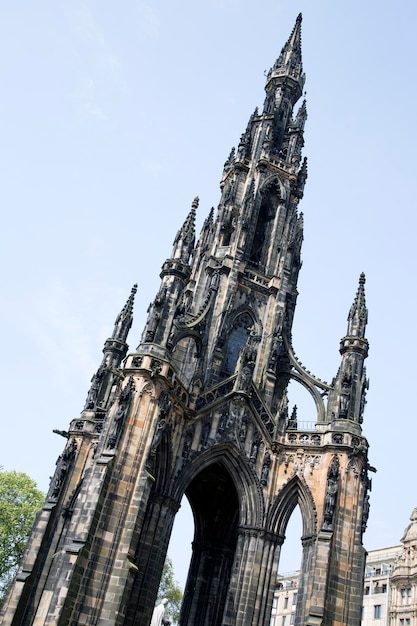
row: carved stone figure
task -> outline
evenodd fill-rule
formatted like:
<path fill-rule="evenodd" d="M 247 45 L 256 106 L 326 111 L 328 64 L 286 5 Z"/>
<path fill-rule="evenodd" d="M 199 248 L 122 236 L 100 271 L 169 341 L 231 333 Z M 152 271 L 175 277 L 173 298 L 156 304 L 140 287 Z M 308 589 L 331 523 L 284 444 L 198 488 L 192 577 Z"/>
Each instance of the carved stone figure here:
<path fill-rule="evenodd" d="M 187 430 L 185 434 L 183 448 L 182 454 L 183 458 L 187 459 L 189 457 L 193 440 L 194 436 L 194 426 L 190 426 Z"/>
<path fill-rule="evenodd" d="M 101 366 L 91 380 L 92 384 L 88 393 L 84 409 L 93 409 L 97 400 L 98 395 L 104 376 L 104 370 Z"/>
<path fill-rule="evenodd" d="M 325 530 L 333 530 L 333 521 L 336 503 L 338 489 L 339 469 L 339 461 L 337 456 L 335 454 L 330 467 L 328 473 L 325 497 L 324 501 L 323 522 L 322 528 Z"/>
<path fill-rule="evenodd" d="M 251 447 L 250 456 L 249 462 L 255 466 L 257 458 L 261 441 L 261 438 L 259 432 L 256 432 L 253 437 Z"/>
<path fill-rule="evenodd" d="M 270 470 L 271 464 L 271 458 L 269 453 L 268 450 L 265 454 L 262 467 L 261 474 L 261 484 L 265 486 L 267 485 Z"/>
<path fill-rule="evenodd" d="M 166 611 L 166 606 L 168 602 L 168 598 L 164 598 L 159 605 L 157 605 L 154 609 L 150 626 L 163 626 L 171 623 L 164 619 Z"/>
<path fill-rule="evenodd" d="M 53 490 L 51 496 L 53 498 L 57 498 L 60 492 L 66 476 L 70 466 L 75 456 L 77 448 L 77 444 L 75 440 L 76 439 L 72 439 L 65 449 L 62 455 L 58 458 L 54 484 Z"/>

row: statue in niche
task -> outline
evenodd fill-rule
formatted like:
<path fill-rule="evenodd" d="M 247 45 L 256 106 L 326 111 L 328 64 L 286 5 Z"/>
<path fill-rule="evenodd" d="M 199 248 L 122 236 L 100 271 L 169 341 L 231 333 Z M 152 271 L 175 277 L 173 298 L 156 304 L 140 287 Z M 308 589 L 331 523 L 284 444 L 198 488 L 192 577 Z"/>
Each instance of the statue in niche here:
<path fill-rule="evenodd" d="M 60 492 L 66 476 L 72 462 L 75 457 L 77 446 L 75 439 L 72 439 L 70 443 L 66 447 L 62 455 L 58 459 L 57 463 L 57 467 L 55 475 L 54 487 L 51 496 L 53 498 L 57 498 Z"/>
<path fill-rule="evenodd" d="M 239 438 L 242 443 L 244 443 L 246 439 L 247 431 L 247 425 L 248 419 L 246 414 L 243 414 L 241 418 L 239 426 Z"/>
<path fill-rule="evenodd" d="M 190 426 L 187 430 L 185 434 L 183 448 L 182 455 L 184 459 L 188 459 L 190 454 L 192 444 L 194 437 L 194 426 Z"/>
<path fill-rule="evenodd" d="M 159 324 L 160 318 L 160 314 L 152 306 L 151 308 L 150 315 L 146 330 L 145 339 L 146 342 L 150 342 L 154 340 L 157 328 Z"/>
<path fill-rule="evenodd" d="M 97 400 L 98 395 L 104 376 L 104 368 L 101 366 L 93 376 L 91 380 L 91 386 L 87 396 L 86 401 L 84 408 L 86 410 L 90 410 L 94 408 Z"/>
<path fill-rule="evenodd" d="M 344 374 L 342 378 L 339 405 L 339 417 L 346 417 L 348 413 L 350 404 L 350 399 L 352 378 L 352 374 L 350 364 L 348 368 Z"/>
<path fill-rule="evenodd" d="M 162 435 L 166 425 L 166 421 L 164 416 L 159 418 L 156 428 L 152 442 L 150 451 L 147 465 L 149 469 L 154 469 L 156 454 L 159 445 L 162 438 Z"/>
<path fill-rule="evenodd" d="M 268 480 L 271 464 L 271 458 L 269 453 L 268 450 L 265 454 L 262 467 L 261 474 L 261 484 L 266 487 Z"/>
<path fill-rule="evenodd" d="M 226 429 L 227 421 L 227 412 L 223 411 L 220 416 L 218 421 L 217 432 L 218 438 L 222 437 Z"/>
<path fill-rule="evenodd" d="M 367 522 L 368 522 L 370 507 L 369 496 L 370 495 L 366 494 L 364 499 L 362 515 L 362 532 L 364 533 L 367 527 Z"/>
<path fill-rule="evenodd" d="M 202 425 L 202 429 L 200 443 L 200 449 L 201 449 L 207 446 L 209 436 L 211 428 L 211 420 L 209 416 L 207 416 L 204 420 Z"/>
<path fill-rule="evenodd" d="M 261 438 L 259 432 L 257 431 L 254 435 L 252 440 L 251 447 L 249 462 L 254 465 L 256 464 L 258 454 L 261 441 Z"/>
<path fill-rule="evenodd" d="M 252 378 L 254 367 L 254 363 L 250 362 L 244 364 L 242 368 L 239 373 L 238 380 L 238 391 L 249 392 L 251 386 Z"/>
<path fill-rule="evenodd" d="M 338 489 L 339 469 L 339 461 L 336 455 L 333 458 L 332 463 L 329 469 L 328 473 L 325 497 L 324 502 L 323 521 L 322 530 L 333 530 L 333 523 Z"/>
<path fill-rule="evenodd" d="M 277 363 L 279 354 L 281 350 L 282 342 L 282 337 L 277 334 L 279 333 L 274 333 L 271 345 L 271 350 L 268 362 L 268 369 L 275 370 Z"/>
<path fill-rule="evenodd" d="M 239 368 L 236 389 L 247 393 L 250 392 L 253 375 L 253 373 L 255 366 L 257 354 L 257 345 L 259 341 L 259 337 L 255 335 L 253 326 L 247 329 L 251 332 L 250 333 L 247 344 L 242 348 L 238 360 Z"/>
<path fill-rule="evenodd" d="M 145 330 L 145 340 L 150 342 L 154 340 L 155 336 L 161 317 L 160 310 L 162 306 L 165 299 L 166 293 L 166 287 L 163 292 L 157 295 L 153 303 L 150 304 L 148 308 L 148 318 Z"/>
<path fill-rule="evenodd" d="M 361 394 L 360 404 L 359 417 L 359 423 L 363 423 L 363 415 L 366 404 L 367 403 L 366 399 L 366 395 L 367 391 L 369 388 L 369 381 L 368 381 L 365 376 L 365 379 L 362 385 Z"/>
<path fill-rule="evenodd" d="M 130 404 L 131 396 L 134 389 L 134 382 L 132 377 L 130 377 L 128 383 L 122 390 L 119 397 L 119 404 L 115 414 L 112 426 L 107 443 L 107 449 L 114 449 L 121 432 L 122 427 Z"/>

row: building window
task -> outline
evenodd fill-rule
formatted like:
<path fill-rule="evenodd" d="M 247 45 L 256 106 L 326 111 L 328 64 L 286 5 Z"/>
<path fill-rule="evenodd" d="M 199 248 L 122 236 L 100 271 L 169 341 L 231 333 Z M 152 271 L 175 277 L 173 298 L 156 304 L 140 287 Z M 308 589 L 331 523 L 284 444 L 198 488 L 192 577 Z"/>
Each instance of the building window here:
<path fill-rule="evenodd" d="M 284 599 L 284 609 L 287 609 L 288 607 L 288 597 L 287 595 Z"/>
<path fill-rule="evenodd" d="M 294 623 L 295 617 L 295 613 L 291 613 L 290 618 L 290 625 L 293 625 Z"/>
<path fill-rule="evenodd" d="M 286 616 L 283 616 L 282 619 L 282 626 L 286 626 Z"/>
<path fill-rule="evenodd" d="M 273 598 L 272 609 L 276 609 L 277 607 L 277 603 L 278 599 L 275 597 Z"/>
<path fill-rule="evenodd" d="M 275 626 L 275 616 L 272 616 L 270 622 L 270 626 Z"/>
<path fill-rule="evenodd" d="M 370 586 L 368 585 L 366 586 L 365 587 L 365 595 L 369 595 L 370 591 Z"/>
<path fill-rule="evenodd" d="M 294 593 L 293 598 L 292 604 L 295 605 L 297 601 L 297 593 Z"/>
<path fill-rule="evenodd" d="M 401 594 L 402 604 L 409 604 L 411 601 L 411 588 L 402 588 L 400 591 Z"/>
<path fill-rule="evenodd" d="M 381 605 L 374 605 L 374 619 L 380 619 L 381 617 Z"/>
<path fill-rule="evenodd" d="M 382 593 L 387 593 L 387 584 L 383 584 L 382 587 Z"/>

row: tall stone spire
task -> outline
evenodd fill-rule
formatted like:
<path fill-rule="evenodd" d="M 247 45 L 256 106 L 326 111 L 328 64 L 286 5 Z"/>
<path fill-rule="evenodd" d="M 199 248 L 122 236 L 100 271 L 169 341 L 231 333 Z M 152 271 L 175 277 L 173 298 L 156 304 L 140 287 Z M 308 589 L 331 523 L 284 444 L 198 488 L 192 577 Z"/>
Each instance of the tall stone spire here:
<path fill-rule="evenodd" d="M 279 56 L 272 68 L 271 72 L 284 72 L 290 75 L 294 78 L 302 78 L 302 59 L 301 34 L 302 14 L 299 12 L 294 27 L 286 43 L 283 47 Z"/>
<path fill-rule="evenodd" d="M 195 238 L 195 225 L 196 213 L 199 203 L 199 198 L 195 197 L 192 203 L 190 211 L 181 229 L 178 231 L 174 241 L 173 249 L 171 257 L 173 259 L 179 259 L 185 263 L 189 263 L 190 256 L 194 248 Z"/>
<path fill-rule="evenodd" d="M 328 399 L 328 412 L 330 420 L 349 420 L 350 426 L 360 432 L 360 425 L 363 420 L 363 414 L 366 403 L 366 394 L 369 387 L 369 382 L 366 376 L 366 369 L 363 363 L 368 354 L 368 342 L 364 335 L 367 321 L 367 310 L 365 302 L 365 276 L 362 272 L 359 281 L 359 286 L 353 303 L 349 312 L 347 333 L 340 343 L 341 364 Z"/>
<path fill-rule="evenodd" d="M 112 336 L 112 339 L 116 339 L 120 341 L 125 342 L 126 340 L 133 321 L 133 308 L 135 296 L 137 292 L 137 283 L 132 288 L 131 293 L 126 303 L 116 319 Z"/>
<path fill-rule="evenodd" d="M 368 313 L 365 300 L 365 291 L 364 287 L 365 283 L 365 274 L 361 272 L 357 293 L 355 299 L 349 312 L 347 334 L 348 336 L 363 337 L 365 336 L 365 331 L 368 318 Z"/>

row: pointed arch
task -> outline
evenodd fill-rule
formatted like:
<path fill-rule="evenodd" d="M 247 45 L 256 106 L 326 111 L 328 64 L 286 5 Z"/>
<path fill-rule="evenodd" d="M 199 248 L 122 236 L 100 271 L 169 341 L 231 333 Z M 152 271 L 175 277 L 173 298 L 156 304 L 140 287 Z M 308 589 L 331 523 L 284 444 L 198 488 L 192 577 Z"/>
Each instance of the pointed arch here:
<path fill-rule="evenodd" d="M 264 518 L 265 507 L 263 494 L 259 481 L 252 468 L 245 461 L 240 453 L 232 443 L 220 444 L 201 453 L 185 466 L 184 470 L 179 473 L 172 490 L 172 496 L 175 501 L 180 502 L 188 487 L 196 476 L 211 465 L 218 464 L 222 466 L 229 475 L 235 487 L 238 496 L 239 512 L 239 525 L 259 526 Z"/>
<path fill-rule="evenodd" d="M 267 527 L 273 532 L 284 538 L 288 522 L 296 506 L 299 505 L 301 513 L 303 526 L 303 538 L 314 536 L 317 532 L 317 512 L 313 497 L 310 490 L 305 482 L 296 475 L 290 479 L 277 495 L 268 514 L 267 523 Z"/>

